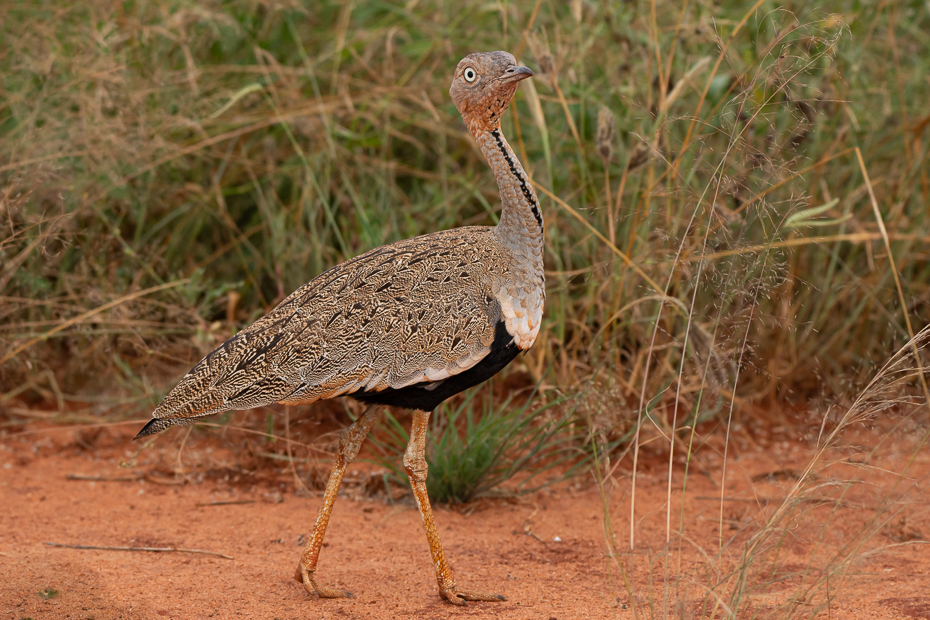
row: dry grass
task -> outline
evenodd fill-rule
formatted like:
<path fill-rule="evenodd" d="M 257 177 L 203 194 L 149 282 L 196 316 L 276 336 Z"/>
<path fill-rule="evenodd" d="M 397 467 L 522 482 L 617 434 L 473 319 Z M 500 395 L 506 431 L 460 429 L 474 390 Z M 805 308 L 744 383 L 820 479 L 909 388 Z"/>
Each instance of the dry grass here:
<path fill-rule="evenodd" d="M 471 144 L 445 92 L 450 66 L 468 49 L 519 49 L 540 74 L 523 92 L 506 126 L 541 192 L 548 221 L 549 305 L 545 329 L 523 368 L 534 378 L 566 390 L 599 376 L 620 389 L 632 408 L 671 386 L 684 410 L 692 410 L 707 356 L 713 357 L 714 396 L 733 391 L 734 367 L 741 360 L 740 404 L 844 393 L 908 338 L 905 314 L 918 326 L 926 323 L 926 140 L 919 102 L 927 100 L 925 16 L 897 8 L 798 14 L 762 4 L 750 12 L 675 4 L 607 9 L 587 4 L 467 5 L 453 15 L 440 6 L 324 5 L 310 14 L 282 4 L 134 6 L 112 16 L 103 4 L 62 9 L 17 4 L 3 9 L 9 49 L 3 57 L 2 246 L 3 380 L 43 397 L 53 391 L 43 371 L 53 371 L 64 394 L 74 396 L 103 376 L 152 405 L 179 370 L 233 330 L 265 312 L 277 299 L 332 264 L 384 242 L 454 225 L 495 222 L 496 189 L 491 175 Z M 885 248 L 863 173 L 867 170 L 887 231 Z M 897 262 L 907 314 L 894 287 L 889 250 Z M 799 208 L 831 205 L 820 215 L 791 219 Z M 614 118 L 612 133 L 596 123 Z M 864 154 L 861 170 L 853 146 Z"/>

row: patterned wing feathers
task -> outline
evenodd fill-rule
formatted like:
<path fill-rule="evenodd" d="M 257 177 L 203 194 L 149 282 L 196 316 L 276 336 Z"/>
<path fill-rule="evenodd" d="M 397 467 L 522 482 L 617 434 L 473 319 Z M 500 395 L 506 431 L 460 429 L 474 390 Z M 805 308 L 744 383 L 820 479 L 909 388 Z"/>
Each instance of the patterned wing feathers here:
<path fill-rule="evenodd" d="M 153 414 L 155 419 L 142 432 L 148 434 L 190 419 L 230 410 L 250 408 L 275 403 L 296 404 L 365 391 L 403 388 L 417 383 L 439 382 L 474 366 L 489 353 L 496 324 L 501 318 L 501 307 L 490 291 L 500 265 L 507 264 L 496 256 L 489 228 L 476 227 L 440 232 L 378 248 L 325 272 L 290 295 L 279 306 L 210 353 L 182 379 Z"/>

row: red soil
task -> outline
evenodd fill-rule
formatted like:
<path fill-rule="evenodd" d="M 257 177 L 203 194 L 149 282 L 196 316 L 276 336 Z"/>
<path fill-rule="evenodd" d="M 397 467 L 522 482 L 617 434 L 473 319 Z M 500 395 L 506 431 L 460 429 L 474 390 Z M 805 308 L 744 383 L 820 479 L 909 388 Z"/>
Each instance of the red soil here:
<path fill-rule="evenodd" d="M 327 532 L 318 573 L 323 584 L 355 592 L 354 599 L 313 600 L 292 577 L 303 541 L 315 519 L 319 498 L 296 495 L 289 469 L 244 472 L 216 437 L 194 432 L 181 453 L 189 473 L 178 477 L 157 475 L 157 468 L 176 461 L 178 435 L 133 458 L 140 445 L 130 443 L 132 425 L 109 427 L 89 446 L 79 431 L 34 426 L 0 439 L 0 615 L 9 619 L 314 618 L 633 618 L 633 602 L 648 617 L 662 617 L 666 582 L 672 617 L 701 617 L 700 601 L 717 578 L 710 565 L 733 569 L 751 536 L 790 491 L 812 452 L 807 443 L 771 440 L 759 446 L 746 436 L 731 445 L 723 513 L 723 537 L 729 543 L 718 562 L 721 456 L 712 440 L 693 458 L 684 506 L 685 539 L 673 545 L 666 579 L 665 555 L 667 456 L 644 448 L 637 489 L 637 547 L 628 554 L 630 460 L 627 456 L 604 488 L 620 555 L 616 561 L 607 553 L 602 497 L 590 477 L 515 500 L 483 500 L 459 510 L 437 507 L 436 518 L 460 587 L 504 593 L 507 603 L 473 603 L 459 610 L 440 600 L 418 512 L 406 495 L 392 503 L 364 491 L 374 466 L 354 463 Z M 930 511 L 926 495 L 930 457 L 916 442 L 925 429 L 916 429 L 884 442 L 866 469 L 854 447 L 869 448 L 883 435 L 866 429 L 843 437 L 846 448 L 827 455 L 836 465 L 822 471 L 789 523 L 788 534 L 768 544 L 748 578 L 739 617 L 783 617 L 779 607 L 825 573 L 836 554 L 852 551 L 855 559 L 833 575 L 830 605 L 818 610 L 819 597 L 796 607 L 796 617 L 849 618 L 930 618 L 930 544 Z M 73 545 L 187 548 L 226 554 L 234 559 L 202 554 L 83 550 L 47 546 L 48 542 Z M 677 525 L 681 508 L 681 462 L 676 463 L 672 518 Z M 857 548 L 858 534 L 876 515 L 884 524 Z M 900 472 L 915 451 L 918 455 L 905 480 L 884 471 Z M 126 481 L 69 480 L 73 476 L 126 477 Z M 631 598 L 617 567 L 623 565 L 635 588 Z M 838 484 L 854 478 L 862 481 L 851 486 Z"/>

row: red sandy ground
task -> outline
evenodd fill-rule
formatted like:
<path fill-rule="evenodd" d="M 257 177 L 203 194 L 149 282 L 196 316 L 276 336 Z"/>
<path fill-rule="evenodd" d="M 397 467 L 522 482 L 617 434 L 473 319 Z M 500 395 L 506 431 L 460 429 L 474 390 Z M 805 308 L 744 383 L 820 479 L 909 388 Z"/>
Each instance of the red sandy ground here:
<path fill-rule="evenodd" d="M 509 601 L 453 608 L 440 600 L 418 512 L 405 495 L 394 502 L 363 492 L 374 466 L 354 463 L 328 529 L 318 573 L 323 584 L 354 591 L 355 599 L 312 600 L 292 577 L 303 539 L 313 524 L 320 498 L 295 495 L 292 476 L 286 468 L 251 476 L 235 468 L 236 455 L 214 436 L 195 431 L 181 453 L 188 473 L 179 477 L 155 475 L 176 459 L 181 432 L 139 455 L 134 467 L 120 468 L 120 460 L 130 461 L 140 445 L 130 442 L 132 426 L 109 427 L 89 443 L 75 430 L 31 425 L 0 438 L 0 613 L 4 619 L 320 618 L 633 618 L 633 602 L 647 617 L 663 617 L 663 584 L 668 583 L 672 617 L 701 617 L 700 601 L 716 578 L 708 566 L 718 548 L 721 442 L 705 444 L 693 458 L 684 507 L 686 539 L 673 547 L 667 579 L 664 555 L 667 454 L 645 448 L 637 481 L 637 548 L 628 554 L 630 459 L 627 455 L 605 487 L 621 563 L 632 570 L 633 600 L 606 548 L 601 494 L 590 476 L 515 500 L 482 500 L 461 510 L 438 507 L 436 513 L 444 544 L 460 586 L 504 593 Z M 860 478 L 837 502 L 807 501 L 791 520 L 777 557 L 767 555 L 750 577 L 739 617 L 779 617 L 779 606 L 821 575 L 824 567 L 877 514 L 889 522 L 855 551 L 858 558 L 833 579 L 831 604 L 820 611 L 800 605 L 795 617 L 837 618 L 930 618 L 930 512 L 926 495 L 930 458 L 915 442 L 927 429 L 915 427 L 884 442 L 868 467 L 857 464 L 883 433 L 865 428 L 844 435 L 843 448 L 827 455 L 836 464 L 819 474 L 811 493 L 836 499 L 845 487 L 834 483 Z M 813 452 L 808 442 L 737 436 L 731 443 L 723 516 L 724 538 L 732 540 L 719 565 L 733 567 L 751 534 L 789 491 Z M 48 542 L 76 545 L 169 547 L 208 550 L 229 555 L 235 559 L 200 554 L 80 550 L 47 546 Z M 682 463 L 676 462 L 673 523 L 680 517 Z M 142 476 L 128 481 L 69 480 L 67 476 L 130 477 Z M 894 488 L 895 474 L 917 452 L 907 477 Z M 878 511 L 883 505 L 896 511 L 892 517 Z M 250 503 L 205 505 L 219 500 Z"/>

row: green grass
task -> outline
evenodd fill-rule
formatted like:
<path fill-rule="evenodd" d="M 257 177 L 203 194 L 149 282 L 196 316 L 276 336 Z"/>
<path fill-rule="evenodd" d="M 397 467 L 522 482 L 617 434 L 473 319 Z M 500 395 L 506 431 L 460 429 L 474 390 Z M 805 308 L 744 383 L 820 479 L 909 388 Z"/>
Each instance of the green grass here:
<path fill-rule="evenodd" d="M 591 458 L 583 449 L 587 434 L 577 414 L 577 401 L 573 407 L 568 398 L 554 398 L 542 405 L 536 402 L 535 390 L 522 406 L 517 406 L 512 396 L 493 404 L 490 399 L 476 398 L 477 391 L 470 391 L 458 404 L 441 406 L 432 417 L 426 458 L 428 466 L 427 489 L 432 502 L 459 504 L 494 493 L 515 494 L 529 493 L 565 480 L 588 466 Z M 409 432 L 392 414 L 386 413 L 388 437 L 375 441 L 383 455 L 376 461 L 390 470 L 395 483 L 404 486 L 408 484 L 402 464 L 403 453 L 409 439 Z"/>

